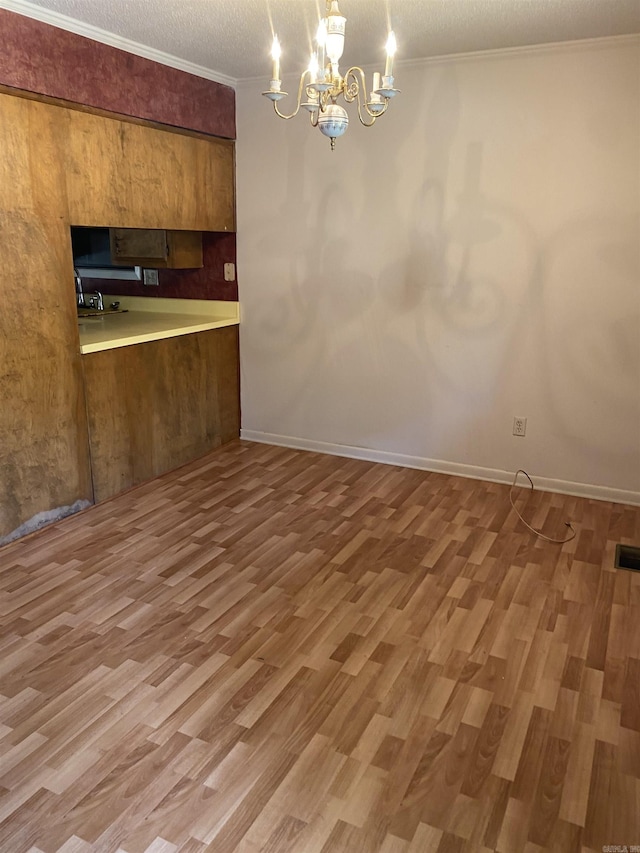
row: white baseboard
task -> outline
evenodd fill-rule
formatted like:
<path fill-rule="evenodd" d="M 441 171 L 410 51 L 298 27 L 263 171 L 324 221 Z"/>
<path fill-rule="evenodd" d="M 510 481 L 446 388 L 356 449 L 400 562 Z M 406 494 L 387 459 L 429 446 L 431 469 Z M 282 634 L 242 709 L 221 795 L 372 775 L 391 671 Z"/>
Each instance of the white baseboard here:
<path fill-rule="evenodd" d="M 241 439 L 261 443 L 369 461 L 499 483 L 511 484 L 515 472 L 469 465 L 442 460 L 411 456 L 402 454 L 299 438 L 243 429 L 240 435 Z M 640 506 L 640 492 L 626 490 L 591 484 L 579 483 L 540 477 L 531 474 L 537 489 L 545 491 L 619 503 Z"/>

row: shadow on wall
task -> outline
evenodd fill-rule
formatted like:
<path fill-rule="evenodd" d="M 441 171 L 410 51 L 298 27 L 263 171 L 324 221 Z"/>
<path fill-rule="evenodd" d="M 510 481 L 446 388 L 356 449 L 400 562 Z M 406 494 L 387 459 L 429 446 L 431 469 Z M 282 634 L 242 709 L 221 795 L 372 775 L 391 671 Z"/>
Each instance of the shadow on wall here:
<path fill-rule="evenodd" d="M 493 403 L 487 388 L 474 386 L 469 375 L 459 377 L 460 358 L 451 359 L 451 346 L 467 346 L 473 337 L 486 338 L 487 330 L 501 327 L 504 321 L 504 303 L 497 280 L 473 272 L 473 258 L 478 246 L 501 236 L 510 211 L 494 211 L 481 193 L 482 143 L 470 144 L 466 158 L 465 185 L 454 214 L 447 219 L 445 211 L 445 188 L 449 180 L 451 151 L 459 124 L 459 94 L 455 71 L 443 73 L 429 102 L 420 101 L 414 129 L 395 156 L 386 160 L 382 171 L 378 149 L 368 144 L 348 159 L 348 192 L 337 161 L 335 172 L 323 172 L 321 192 L 306 216 L 292 221 L 291 212 L 297 209 L 306 184 L 299 165 L 311 161 L 309 129 L 289 126 L 286 191 L 276 222 L 287 221 L 293 232 L 284 244 L 275 225 L 265 233 L 259 252 L 269 255 L 274 265 L 289 266 L 272 324 L 261 310 L 260 344 L 274 353 L 296 352 L 296 378 L 278 398 L 285 409 L 305 415 L 307 388 L 327 398 L 349 399 L 367 425 L 370 442 L 400 434 L 419 407 L 425 427 L 429 427 L 434 386 L 447 387 L 460 382 L 489 408 Z M 343 440 L 353 413 L 335 405 L 319 433 L 325 438 L 332 432 Z M 406 373 L 420 373 L 422 385 L 413 385 L 413 399 L 407 402 L 400 378 Z M 379 211 L 387 211 L 386 217 L 408 223 L 398 239 L 398 228 L 388 233 Z M 375 384 L 398 392 L 382 401 L 375 393 Z M 274 247 L 280 247 L 280 258 L 274 258 Z M 350 190 L 361 187 L 361 198 Z"/>
<path fill-rule="evenodd" d="M 638 317 L 621 317 L 615 297 L 599 318 L 583 294 L 606 285 L 610 265 L 625 261 L 629 270 L 615 278 L 627 293 L 624 277 L 637 275 L 632 223 L 596 216 L 575 218 L 544 240 L 526 213 L 528 200 L 514 183 L 514 196 L 522 204 L 510 206 L 483 193 L 485 141 L 471 139 L 466 146 L 463 167 L 452 159 L 461 116 L 456 67 L 447 66 L 439 75 L 430 101 L 417 100 L 415 123 L 395 156 L 381 163 L 379 146 L 363 145 L 347 163 L 322 174 L 321 188 L 308 180 L 302 167 L 313 160 L 308 127 L 287 125 L 286 191 L 280 208 L 263 234 L 259 252 L 270 259 L 270 272 L 281 269 L 272 310 L 265 295 L 255 333 L 242 345 L 255 348 L 258 359 L 287 360 L 287 382 L 271 402 L 273 415 L 282 410 L 305 431 L 300 436 L 348 444 L 355 412 L 359 415 L 354 444 L 406 452 L 407 436 L 415 444 L 426 433 L 431 456 L 459 461 L 484 425 L 492 430 L 497 408 L 510 406 L 509 391 L 525 381 L 527 398 L 544 409 L 546 422 L 562 440 L 574 439 L 582 452 L 624 457 L 633 445 L 639 358 Z M 434 404 L 446 397 L 448 417 L 439 420 Z M 379 221 L 381 209 L 394 227 L 387 230 Z M 278 229 L 286 221 L 290 230 L 285 243 Z M 583 289 L 585 265 L 594 279 Z M 401 377 L 412 376 L 410 398 Z M 495 460 L 474 457 L 476 464 L 495 465 Z M 318 403 L 323 404 L 326 415 L 318 419 Z M 617 447 L 610 443 L 612 433 L 620 438 Z M 304 198 L 314 199 L 305 212 Z M 269 300 L 275 294 L 269 280 Z"/>
<path fill-rule="evenodd" d="M 549 381 L 546 386 L 548 406 L 552 408 L 559 431 L 586 453 L 598 453 L 609 458 L 619 457 L 635 469 L 636 484 L 640 488 L 640 334 L 640 296 L 636 288 L 640 275 L 640 254 L 637 249 L 638 221 L 631 217 L 615 219 L 594 216 L 570 222 L 541 247 L 531 293 L 542 320 L 539 347 Z M 598 291 L 606 295 L 597 313 L 590 308 L 588 294 Z M 636 291 L 635 307 L 625 312 L 625 294 Z M 584 274 L 578 280 L 572 272 L 580 262 Z"/>

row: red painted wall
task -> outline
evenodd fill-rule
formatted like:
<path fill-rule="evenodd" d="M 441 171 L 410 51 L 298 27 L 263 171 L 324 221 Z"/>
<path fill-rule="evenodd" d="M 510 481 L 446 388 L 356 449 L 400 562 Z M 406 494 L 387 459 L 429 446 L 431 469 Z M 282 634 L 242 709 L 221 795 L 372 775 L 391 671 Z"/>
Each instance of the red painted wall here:
<path fill-rule="evenodd" d="M 0 83 L 9 86 L 122 114 L 227 138 L 235 138 L 235 91 L 230 87 L 183 72 L 7 10 L 0 9 Z"/>
<path fill-rule="evenodd" d="M 230 87 L 180 71 L 4 9 L 0 9 L 0 84 L 121 114 L 226 138 L 235 138 L 235 91 Z M 86 280 L 85 289 L 102 287 L 105 292 L 162 297 L 238 300 L 237 282 L 224 282 L 223 267 L 225 262 L 236 262 L 236 235 L 227 233 L 203 234 L 203 268 L 198 270 L 160 271 L 158 287 L 144 287 L 140 284 L 124 282 L 109 286 L 105 281 Z"/>

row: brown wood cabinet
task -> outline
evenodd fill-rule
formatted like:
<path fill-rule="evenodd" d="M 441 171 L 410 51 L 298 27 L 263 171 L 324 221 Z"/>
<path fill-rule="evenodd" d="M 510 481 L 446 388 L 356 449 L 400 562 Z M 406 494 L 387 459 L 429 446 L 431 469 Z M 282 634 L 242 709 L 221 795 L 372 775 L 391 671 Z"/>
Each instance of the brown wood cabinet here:
<path fill-rule="evenodd" d="M 203 264 L 202 232 L 153 229 L 134 229 L 110 228 L 110 244 L 112 263 L 128 266 L 140 266 L 163 269 L 202 268 Z"/>
<path fill-rule="evenodd" d="M 224 232 L 235 230 L 234 177 L 234 144 L 228 140 L 199 137 L 79 112 L 52 107 L 56 111 L 67 114 L 69 131 L 60 155 L 64 156 L 70 223 L 76 225 L 145 229 L 169 229 Z"/>
<path fill-rule="evenodd" d="M 89 427 L 91 464 L 95 501 L 101 501 L 130 487 L 195 459 L 239 436 L 240 421 L 239 402 L 238 326 L 231 326 L 208 331 L 88 354 L 82 356 Z"/>
<path fill-rule="evenodd" d="M 79 343 L 69 227 L 75 225 L 187 231 L 222 231 L 235 229 L 233 147 L 232 141 L 183 134 L 2 93 L 0 97 L 0 287 L 2 298 L 0 317 L 0 476 L 0 540 L 42 512 L 64 510 L 79 500 L 90 501 L 92 496 L 87 419 Z M 153 465 L 142 441 L 131 450 L 130 474 L 121 477 L 126 485 L 207 450 L 234 432 L 223 425 L 230 417 L 237 436 L 237 416 L 225 415 L 233 404 L 221 404 L 219 429 L 203 411 L 215 412 L 211 387 L 224 398 L 226 385 L 218 378 L 206 385 L 198 358 L 220 370 L 220 357 L 207 354 L 206 345 L 186 344 L 192 379 L 175 366 L 163 368 L 158 379 L 129 379 L 127 388 L 137 388 L 145 400 L 144 382 L 149 382 L 160 400 L 181 396 L 170 389 L 172 375 L 202 382 L 209 408 L 196 404 L 203 424 L 184 435 L 205 435 L 206 439 L 176 439 L 178 447 L 172 456 L 168 437 L 183 433 L 170 424 L 166 429 L 165 448 L 159 446 L 166 425 L 155 422 L 148 408 L 147 423 L 153 423 Z M 24 297 L 29 283 L 38 285 L 38 303 Z M 237 354 L 225 364 L 237 376 Z M 109 457 L 109 442 L 105 437 L 101 451 L 105 460 Z M 120 376 L 112 374 L 114 393 L 119 391 Z M 131 359 L 131 346 L 121 360 Z M 175 412 L 173 404 L 162 410 Z"/>

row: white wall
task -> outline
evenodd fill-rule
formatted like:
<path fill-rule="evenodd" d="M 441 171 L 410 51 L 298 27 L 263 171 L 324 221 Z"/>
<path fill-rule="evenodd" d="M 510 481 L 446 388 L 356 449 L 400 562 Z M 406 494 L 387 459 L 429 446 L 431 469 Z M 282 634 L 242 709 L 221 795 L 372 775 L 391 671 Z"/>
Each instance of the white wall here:
<path fill-rule="evenodd" d="M 505 480 L 520 466 L 552 488 L 640 502 L 640 41 L 620 39 L 397 66 L 396 82 L 403 92 L 373 129 L 361 128 L 351 110 L 351 126 L 332 154 L 328 141 L 301 116 L 287 123 L 274 116 L 259 83 L 241 85 L 237 98 L 238 265 L 241 303 L 242 423 L 245 437 L 325 449 L 463 473 Z M 511 436 L 514 415 L 528 417 L 527 438 Z"/>

